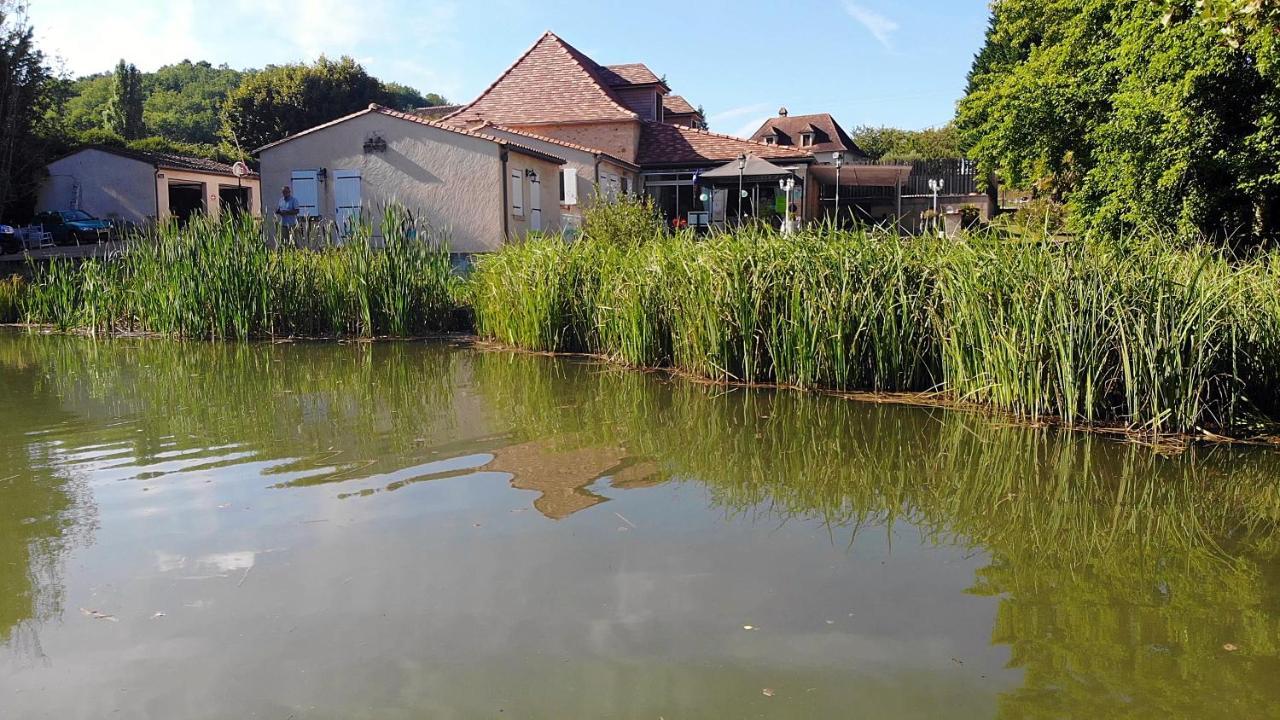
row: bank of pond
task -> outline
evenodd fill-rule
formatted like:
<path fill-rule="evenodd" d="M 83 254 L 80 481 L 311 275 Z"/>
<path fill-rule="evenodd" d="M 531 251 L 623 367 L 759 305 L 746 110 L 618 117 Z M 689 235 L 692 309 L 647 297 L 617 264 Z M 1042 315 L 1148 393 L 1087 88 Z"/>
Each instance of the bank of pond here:
<path fill-rule="evenodd" d="M 1069 425 L 1106 424 L 1138 433 L 1211 433 L 1243 437 L 1267 432 L 1280 418 L 1280 252 L 1236 255 L 1214 246 L 1149 236 L 1064 242 L 1051 238 L 1012 240 L 977 234 L 953 238 L 907 237 L 880 231 L 815 227 L 787 237 L 760 226 L 707 236 L 665 232 L 639 206 L 592 219 L 578 238 L 535 237 L 475 259 L 468 273 L 458 273 L 439 231 L 397 207 L 383 208 L 376 224 L 366 216 L 342 243 L 319 249 L 268 247 L 256 222 L 243 217 L 155 227 L 115 257 L 33 266 L 30 280 L 0 284 L 0 319 L 103 333 L 150 333 L 204 339 L 416 336 L 444 332 L 468 332 L 526 350 L 597 354 L 630 366 L 669 369 L 717 381 L 773 384 L 804 389 L 920 393 Z"/>

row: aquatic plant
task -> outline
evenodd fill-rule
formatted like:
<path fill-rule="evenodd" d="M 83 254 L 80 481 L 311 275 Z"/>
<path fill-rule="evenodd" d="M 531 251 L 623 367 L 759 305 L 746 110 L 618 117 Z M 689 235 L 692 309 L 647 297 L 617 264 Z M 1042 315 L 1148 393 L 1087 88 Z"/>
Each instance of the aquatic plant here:
<path fill-rule="evenodd" d="M 1239 258 L 1209 246 L 1176 244 L 1162 237 L 1064 241 L 1048 235 L 1014 240 L 981 233 L 950 239 L 904 237 L 885 232 L 818 227 L 789 237 L 759 225 L 705 237 L 660 233 L 647 243 L 622 243 L 588 234 L 570 243 L 550 236 L 512 245 L 478 261 L 471 288 L 478 333 L 525 349 L 598 353 L 631 365 L 674 369 L 719 380 L 841 390 L 934 391 L 1029 418 L 1058 418 L 1068 424 L 1118 423 L 1141 432 L 1245 431 L 1260 422 L 1280 421 L 1280 284 L 1280 252 Z"/>
<path fill-rule="evenodd" d="M 20 275 L 13 275 L 6 279 L 0 279 L 0 323 L 10 323 L 17 322 L 21 316 L 21 305 L 26 289 L 26 283 Z"/>
<path fill-rule="evenodd" d="M 363 214 L 340 242 L 329 241 L 317 248 L 271 247 L 258 220 L 245 215 L 233 215 L 216 220 L 197 215 L 184 225 L 170 221 L 131 237 L 122 252 L 105 258 L 80 261 L 57 260 L 36 266 L 24 316 L 31 322 L 98 331 L 137 331 L 191 338 L 230 339 L 290 335 L 323 336 L 418 335 L 457 327 L 460 280 L 452 270 L 447 244 L 401 207 L 383 207 L 377 234 L 370 218 Z M 331 227 L 320 234 L 333 238 Z"/>

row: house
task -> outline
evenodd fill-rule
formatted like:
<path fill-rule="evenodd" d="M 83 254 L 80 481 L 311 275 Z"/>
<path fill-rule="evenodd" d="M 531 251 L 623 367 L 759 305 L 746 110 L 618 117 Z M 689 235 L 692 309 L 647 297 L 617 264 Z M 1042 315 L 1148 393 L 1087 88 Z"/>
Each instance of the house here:
<path fill-rule="evenodd" d="M 132 223 L 140 223 L 174 216 L 182 220 L 199 211 L 217 217 L 225 209 L 232 208 L 258 215 L 259 177 L 253 173 L 237 175 L 234 166 L 207 159 L 164 153 L 97 145 L 83 148 L 51 162 L 46 166 L 47 178 L 38 192 L 37 211 L 82 210 L 96 217 Z"/>
<path fill-rule="evenodd" d="M 471 102 L 455 107 L 422 108 L 411 114 L 374 106 L 257 149 L 269 196 L 263 207 L 272 208 L 279 186 L 292 185 L 307 217 L 339 224 L 359 207 L 394 199 L 423 212 L 431 222 L 449 228 L 453 248 L 464 253 L 491 250 L 532 230 L 574 230 L 591 204 L 642 191 L 651 194 L 670 223 L 712 225 L 744 216 L 780 220 L 795 205 L 798 216 L 809 217 L 818 212 L 818 194 L 810 190 L 808 167 L 816 160 L 807 149 L 708 132 L 702 112 L 673 92 L 664 78 L 642 63 L 601 65 L 554 34 L 547 31 Z M 741 164 L 743 172 L 722 172 L 699 182 L 702 172 Z"/>
<path fill-rule="evenodd" d="M 962 208 L 974 207 L 985 220 L 991 217 L 992 203 L 985 193 L 979 192 L 976 162 L 960 158 L 945 160 L 918 160 L 910 162 L 872 162 L 829 113 L 791 115 L 783 106 L 776 117 L 768 119 L 752 135 L 753 140 L 775 147 L 791 147 L 806 151 L 814 157 L 810 170 L 818 205 L 816 217 L 833 217 L 844 223 L 852 222 L 893 223 L 907 231 L 918 232 L 926 228 L 926 213 L 936 206 L 939 213 L 946 217 L 948 226 L 959 225 Z M 941 190 L 935 198 L 930 182 L 940 183 Z"/>
<path fill-rule="evenodd" d="M 624 172 L 619 179 L 621 192 L 643 191 L 652 195 L 670 222 L 721 223 L 738 214 L 780 216 L 787 206 L 778 183 L 743 179 L 741 192 L 733 190 L 734 197 L 748 196 L 746 203 L 729 203 L 729 188 L 714 188 L 698 182 L 699 173 L 751 156 L 779 163 L 795 178 L 799 189 L 790 202 L 816 208 L 816 195 L 811 201 L 804 191 L 807 164 L 814 162 L 811 154 L 797 148 L 775 146 L 706 131 L 703 116 L 686 99 L 673 95 L 665 80 L 641 62 L 602 66 L 553 33 L 545 33 L 474 100 L 440 119 L 445 124 L 470 130 L 495 124 L 511 131 L 571 143 L 635 165 L 637 172 Z"/>
<path fill-rule="evenodd" d="M 561 227 L 559 175 L 565 159 L 513 137 L 449 126 L 415 115 L 372 104 L 365 109 L 257 148 L 263 182 L 273 193 L 263 207 L 274 208 L 281 186 L 290 185 L 301 206 L 301 217 L 311 221 L 332 221 L 340 234 L 347 220 L 362 210 L 395 201 L 421 214 L 427 223 L 446 233 L 452 250 L 463 253 L 495 250 L 507 238 L 520 237 L 531 231 L 558 231 Z M 378 234 L 376 211 L 371 218 Z"/>

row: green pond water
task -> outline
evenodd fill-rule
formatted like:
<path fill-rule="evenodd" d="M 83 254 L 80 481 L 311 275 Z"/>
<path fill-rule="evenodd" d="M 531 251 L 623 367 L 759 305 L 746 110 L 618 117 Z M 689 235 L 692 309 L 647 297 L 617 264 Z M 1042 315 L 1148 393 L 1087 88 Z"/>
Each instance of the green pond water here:
<path fill-rule="evenodd" d="M 1021 427 L 971 414 L 710 386 L 583 361 L 478 350 L 451 343 L 219 345 L 2 333 L 0 348 L 0 718 L 926 718 L 1280 718 L 1280 453 L 1258 448 L 1201 447 L 1173 457 L 1097 437 Z"/>

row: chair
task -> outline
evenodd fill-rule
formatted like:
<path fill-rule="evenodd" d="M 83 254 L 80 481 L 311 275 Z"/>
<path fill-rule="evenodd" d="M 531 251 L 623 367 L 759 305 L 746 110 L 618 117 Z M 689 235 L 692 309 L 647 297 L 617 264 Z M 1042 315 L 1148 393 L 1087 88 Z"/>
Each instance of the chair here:
<path fill-rule="evenodd" d="M 23 247 L 28 250 L 55 246 L 52 233 L 44 231 L 43 225 L 32 225 L 19 230 Z"/>

